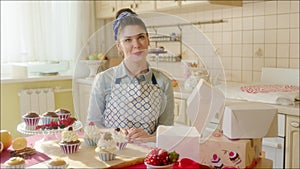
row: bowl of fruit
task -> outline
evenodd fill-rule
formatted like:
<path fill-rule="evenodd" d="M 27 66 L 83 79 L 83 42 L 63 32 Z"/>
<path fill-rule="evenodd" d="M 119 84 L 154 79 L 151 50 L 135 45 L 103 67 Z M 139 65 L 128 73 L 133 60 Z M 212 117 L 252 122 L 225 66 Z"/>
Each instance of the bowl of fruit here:
<path fill-rule="evenodd" d="M 164 149 L 160 148 L 155 148 L 148 152 L 144 161 L 144 164 L 148 167 L 146 168 L 151 169 L 161 168 L 159 169 L 173 168 L 174 163 L 178 161 L 179 157 L 179 154 L 175 151 L 169 152 Z"/>

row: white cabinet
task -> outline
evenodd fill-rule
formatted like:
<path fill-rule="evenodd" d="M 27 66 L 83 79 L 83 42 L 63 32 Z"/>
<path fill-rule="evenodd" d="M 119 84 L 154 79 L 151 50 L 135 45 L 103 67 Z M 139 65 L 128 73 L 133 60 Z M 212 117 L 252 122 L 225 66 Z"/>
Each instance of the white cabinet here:
<path fill-rule="evenodd" d="M 118 10 L 124 8 L 129 8 L 138 13 L 153 11 L 155 10 L 155 1 L 145 1 L 139 0 L 136 0 L 132 1 L 117 1 L 117 6 Z"/>
<path fill-rule="evenodd" d="M 176 8 L 180 7 L 180 2 L 177 0 L 168 1 L 162 0 L 156 0 L 156 10 L 160 11 L 172 9 L 176 9 Z"/>
<path fill-rule="evenodd" d="M 286 135 L 285 160 L 285 168 L 298 168 L 300 167 L 299 164 L 299 140 L 300 142 L 299 135 L 299 116 L 293 116 L 287 115 L 286 131 Z"/>
<path fill-rule="evenodd" d="M 174 124 L 177 125 L 188 125 L 188 119 L 186 113 L 186 99 L 174 98 Z"/>
<path fill-rule="evenodd" d="M 89 84 L 80 83 L 79 85 L 78 83 L 79 93 L 79 120 L 84 124 L 85 124 L 87 115 L 88 115 L 88 109 L 90 94 L 91 89 L 91 85 Z"/>
<path fill-rule="evenodd" d="M 95 1 L 96 18 L 101 19 L 109 18 L 113 18 L 114 17 L 116 12 L 117 12 L 116 1 Z"/>

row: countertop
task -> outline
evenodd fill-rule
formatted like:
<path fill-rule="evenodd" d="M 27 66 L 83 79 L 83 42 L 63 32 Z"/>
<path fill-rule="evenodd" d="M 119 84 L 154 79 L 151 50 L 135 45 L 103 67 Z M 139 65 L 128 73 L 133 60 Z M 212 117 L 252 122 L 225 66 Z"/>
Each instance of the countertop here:
<path fill-rule="evenodd" d="M 31 76 L 20 78 L 10 78 L 6 77 L 8 78 L 1 77 L 1 84 L 16 83 L 30 82 L 43 81 L 47 81 L 64 80 L 68 80 L 72 79 L 72 75 L 68 74 L 59 74 L 61 75 L 45 76 Z"/>

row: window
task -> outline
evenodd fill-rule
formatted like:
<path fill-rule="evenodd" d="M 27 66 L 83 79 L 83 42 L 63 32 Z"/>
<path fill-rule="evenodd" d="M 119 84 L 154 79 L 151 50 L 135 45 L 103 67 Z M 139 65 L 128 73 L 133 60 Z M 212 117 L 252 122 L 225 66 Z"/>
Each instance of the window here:
<path fill-rule="evenodd" d="M 94 1 L 1 1 L 1 63 L 40 61 L 59 61 L 63 60 L 74 61 L 91 34 L 95 32 L 94 25 Z"/>

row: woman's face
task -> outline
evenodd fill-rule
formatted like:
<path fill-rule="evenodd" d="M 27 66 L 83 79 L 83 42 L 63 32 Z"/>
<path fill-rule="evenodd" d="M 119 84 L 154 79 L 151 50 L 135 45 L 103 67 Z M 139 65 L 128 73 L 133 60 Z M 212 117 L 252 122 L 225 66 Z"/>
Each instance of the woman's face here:
<path fill-rule="evenodd" d="M 145 61 L 146 61 L 146 57 L 148 53 L 149 39 L 146 33 L 146 32 L 141 26 L 137 25 L 127 25 L 120 33 L 119 42 L 117 43 L 117 47 L 119 51 L 123 52 L 125 59 L 129 59 L 134 62 Z"/>

